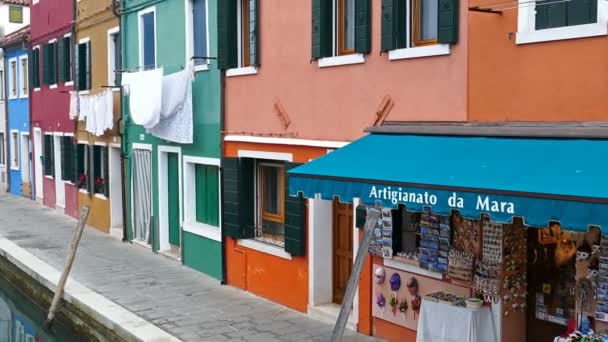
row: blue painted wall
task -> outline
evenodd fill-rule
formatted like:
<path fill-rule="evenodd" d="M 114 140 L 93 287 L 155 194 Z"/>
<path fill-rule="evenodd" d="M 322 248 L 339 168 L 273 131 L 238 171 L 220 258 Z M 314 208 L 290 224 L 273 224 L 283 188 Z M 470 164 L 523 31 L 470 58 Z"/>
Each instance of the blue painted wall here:
<path fill-rule="evenodd" d="M 21 132 L 30 133 L 29 104 L 29 97 L 21 95 L 21 89 L 22 85 L 20 82 L 22 70 L 20 59 L 22 57 L 27 57 L 27 50 L 21 46 L 18 48 L 8 48 L 5 54 L 5 82 L 8 95 L 7 97 L 8 109 L 7 113 L 8 117 L 8 135 L 9 139 L 8 150 L 8 158 L 12 158 L 13 143 L 12 132 L 15 130 L 19 131 L 19 150 L 18 148 L 19 167 L 13 170 L 11 159 L 7 165 L 10 170 L 10 192 L 16 195 L 23 195 L 22 188 L 22 172 L 24 163 L 29 163 L 29 160 L 21 160 L 21 150 L 28 147 L 21 145 Z M 16 76 L 17 84 L 17 94 L 16 98 L 11 96 L 10 80 L 11 74 L 10 60 L 16 60 L 17 64 L 17 72 Z M 32 168 L 30 164 L 30 182 L 33 183 Z"/>

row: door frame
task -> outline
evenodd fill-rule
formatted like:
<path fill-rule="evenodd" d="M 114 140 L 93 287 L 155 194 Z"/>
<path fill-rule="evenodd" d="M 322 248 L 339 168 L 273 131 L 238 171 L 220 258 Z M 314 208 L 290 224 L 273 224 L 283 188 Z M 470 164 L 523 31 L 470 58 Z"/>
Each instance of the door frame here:
<path fill-rule="evenodd" d="M 21 176 L 22 190 L 23 188 L 23 175 L 27 170 L 27 177 L 30 187 L 30 199 L 32 196 L 32 166 L 29 154 L 31 151 L 31 144 L 30 133 L 25 131 L 20 131 L 20 149 L 19 156 L 20 160 Z M 24 156 L 24 152 L 28 153 Z M 23 143 L 25 139 L 25 144 Z"/>
<path fill-rule="evenodd" d="M 34 162 L 33 160 L 34 168 L 34 180 L 35 185 L 34 190 L 35 197 L 38 201 L 42 202 L 44 198 L 43 183 L 43 172 L 41 159 L 42 147 L 42 142 L 43 136 L 42 131 L 40 127 L 33 127 L 34 137 Z"/>
<path fill-rule="evenodd" d="M 178 181 L 179 195 L 179 205 L 180 237 L 182 233 L 183 218 L 182 173 L 182 156 L 181 147 L 158 145 L 158 159 L 159 213 L 159 225 L 158 229 L 159 233 L 159 252 L 167 251 L 171 249 L 171 245 L 169 242 L 169 211 L 168 194 L 162 190 L 168 188 L 168 153 L 176 153 L 178 156 L 178 173 L 179 177 Z M 180 239 L 180 249 L 184 239 Z"/>
<path fill-rule="evenodd" d="M 336 283 L 337 273 L 334 268 L 336 259 L 336 252 L 337 238 L 336 240 L 337 213 L 336 208 L 341 205 L 351 206 L 351 218 L 352 222 L 351 227 L 355 225 L 354 218 L 355 218 L 355 214 L 351 204 L 347 203 L 342 203 L 337 197 L 332 200 L 332 223 L 331 227 L 332 241 L 331 249 L 332 276 L 331 298 L 333 304 L 335 299 L 336 293 L 335 294 L 336 287 Z M 352 245 L 353 251 L 351 255 L 352 265 L 355 261 L 354 245 Z M 352 236 L 349 238 L 354 240 L 354 237 L 357 232 L 352 230 L 348 234 Z M 349 275 L 349 279 L 352 272 L 352 266 Z M 348 279 L 346 279 L 346 283 L 348 284 Z M 346 292 L 346 288 L 344 294 L 344 296 Z"/>
<path fill-rule="evenodd" d="M 122 150 L 120 144 L 110 144 L 108 147 L 108 154 L 110 189 L 110 232 L 114 229 L 118 229 L 121 231 L 116 235 L 122 237 L 122 229 L 124 225 L 122 214 L 122 189 L 121 185 L 122 177 L 121 167 L 122 169 L 121 156 Z"/>
<path fill-rule="evenodd" d="M 61 145 L 63 138 L 64 134 L 61 132 L 53 132 L 53 144 L 54 166 L 55 190 L 55 206 L 64 210 L 66 206 L 66 202 L 65 181 L 61 178 L 63 178 L 61 166 L 63 162 L 61 158 Z"/>
<path fill-rule="evenodd" d="M 133 159 L 130 159 L 129 167 L 130 183 L 130 194 L 129 198 L 130 210 L 130 221 L 131 241 L 139 245 L 149 248 L 154 244 L 152 240 L 150 245 L 146 242 L 135 238 L 134 221 L 134 206 L 133 193 L 134 189 L 133 168 Z M 153 158 L 153 146 L 150 144 L 132 143 L 132 147 L 130 151 L 140 150 L 149 151 L 151 160 L 150 167 L 150 199 L 152 218 L 155 216 L 153 211 L 154 207 L 154 203 L 153 174 L 153 164 L 152 166 Z M 150 222 L 151 226 L 153 226 L 153 222 Z M 148 232 L 152 235 L 152 231 Z"/>

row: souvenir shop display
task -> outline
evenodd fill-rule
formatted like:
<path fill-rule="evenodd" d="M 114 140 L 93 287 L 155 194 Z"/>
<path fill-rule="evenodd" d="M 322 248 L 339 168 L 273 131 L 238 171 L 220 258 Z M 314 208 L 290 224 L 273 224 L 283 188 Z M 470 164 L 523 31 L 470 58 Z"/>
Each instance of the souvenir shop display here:
<path fill-rule="evenodd" d="M 461 281 L 466 282 L 471 282 L 473 274 L 474 260 L 474 255 L 473 253 L 457 250 L 456 248 L 452 248 L 449 252 L 448 257 L 448 276 L 452 279 Z"/>
<path fill-rule="evenodd" d="M 420 228 L 419 267 L 441 273 L 446 273 L 448 269 L 448 260 L 451 243 L 451 230 L 449 217 L 445 216 L 440 216 L 434 215 L 429 207 L 425 207 L 421 215 Z"/>
<path fill-rule="evenodd" d="M 527 259 L 527 232 L 523 227 L 515 224 L 509 224 L 503 226 L 503 257 L 502 292 L 504 315 L 508 316 L 510 312 L 514 311 L 519 312 L 525 312 L 526 307 L 527 289 L 526 269 Z"/>
<path fill-rule="evenodd" d="M 380 266 L 376 268 L 374 272 L 374 276 L 376 284 L 383 284 L 385 279 L 385 269 L 382 267 Z"/>
<path fill-rule="evenodd" d="M 389 303 L 392 309 L 393 316 L 394 315 L 396 315 L 397 309 L 399 305 L 399 299 L 397 293 L 401 287 L 401 279 L 399 274 L 398 273 L 394 273 L 389 280 L 391 289 L 391 297 Z"/>
<path fill-rule="evenodd" d="M 369 254 L 377 256 L 382 256 L 382 238 L 383 240 L 382 233 L 382 217 L 380 217 L 375 223 L 373 228 L 372 235 L 368 249 Z M 368 211 L 373 208 L 367 208 Z M 369 212 L 368 215 L 369 217 Z"/>
<path fill-rule="evenodd" d="M 393 218 L 392 209 L 388 208 L 381 209 L 381 216 L 376 223 L 374 227 L 371 241 L 368 249 L 369 253 L 377 256 L 381 256 L 385 258 L 392 258 L 393 254 Z"/>
<path fill-rule="evenodd" d="M 465 251 L 473 253 L 476 257 L 480 254 L 481 229 L 480 220 L 476 220 L 464 218 L 456 211 L 452 216 L 453 238 L 452 247 L 460 251 Z"/>
<path fill-rule="evenodd" d="M 501 273 L 502 269 L 501 265 L 503 252 L 503 228 L 502 224 L 492 222 L 484 219 L 482 227 L 482 259 L 476 264 L 475 271 L 473 288 L 478 294 L 482 295 L 485 302 L 499 302 L 501 291 Z"/>
<path fill-rule="evenodd" d="M 412 259 L 417 260 L 419 252 L 417 245 L 418 236 L 420 231 L 420 213 L 404 210 L 402 214 L 401 236 L 401 240 L 400 244 L 401 250 L 395 254 L 399 256 L 408 259 Z"/>
<path fill-rule="evenodd" d="M 597 291 L 596 319 L 603 321 L 608 322 L 608 235 L 603 235 L 602 233 L 599 251 L 599 260 L 597 282 L 596 281 Z"/>
<path fill-rule="evenodd" d="M 441 291 L 436 293 L 426 294 L 425 299 L 430 301 L 437 302 L 443 304 L 464 307 L 466 307 L 466 302 L 464 297 Z"/>

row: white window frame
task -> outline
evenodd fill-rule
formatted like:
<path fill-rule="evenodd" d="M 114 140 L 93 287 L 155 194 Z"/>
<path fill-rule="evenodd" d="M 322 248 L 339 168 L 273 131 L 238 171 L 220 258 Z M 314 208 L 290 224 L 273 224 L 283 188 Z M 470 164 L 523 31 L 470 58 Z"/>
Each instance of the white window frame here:
<path fill-rule="evenodd" d="M 29 96 L 29 67 L 28 62 L 29 62 L 27 54 L 19 57 L 19 66 L 18 64 L 19 70 L 18 74 L 19 76 L 19 88 L 18 92 L 20 98 L 28 98 Z M 26 75 L 23 69 L 23 62 L 25 59 L 25 69 L 28 74 L 26 78 Z M 23 91 L 24 89 L 23 84 L 25 83 L 26 85 L 25 92 Z"/>
<path fill-rule="evenodd" d="M 284 164 L 271 161 L 262 160 L 256 159 L 254 163 L 254 192 L 255 196 L 254 200 L 255 206 L 255 228 L 260 229 L 263 224 L 263 216 L 262 199 L 263 195 L 260 188 L 260 167 L 266 166 L 267 167 L 271 167 L 283 170 L 284 176 L 284 182 L 287 178 L 286 171 Z M 283 217 L 285 218 L 285 199 L 283 196 L 283 204 L 282 213 Z M 284 218 L 283 224 L 283 228 L 285 229 L 285 219 Z M 285 190 L 285 184 L 282 187 L 283 193 Z M 283 246 L 278 247 L 284 247 L 284 239 L 283 241 Z M 285 231 L 284 229 L 283 235 L 285 235 Z M 259 240 L 255 236 L 254 239 Z"/>
<path fill-rule="evenodd" d="M 112 28 L 107 31 L 108 57 L 108 65 L 107 63 L 108 71 L 108 85 L 111 86 L 115 85 L 115 81 L 116 75 L 115 71 L 118 66 L 116 65 L 115 52 L 117 48 L 115 45 L 113 38 L 113 35 L 120 34 L 120 28 L 121 27 L 117 26 Z M 112 88 L 112 91 L 116 92 L 120 91 L 120 88 Z"/>
<path fill-rule="evenodd" d="M 8 64 L 9 68 L 8 77 L 8 84 L 9 86 L 8 91 L 9 99 L 18 99 L 19 92 L 18 79 L 19 79 L 18 74 L 18 61 L 16 57 L 14 57 L 9 59 L 9 63 Z M 15 64 L 15 68 L 13 70 L 12 66 L 12 62 L 13 63 Z M 13 88 L 15 89 L 15 93 L 13 95 Z M 14 82 L 13 79 L 13 75 L 14 77 Z"/>
<path fill-rule="evenodd" d="M 337 16 L 337 0 L 333 0 L 332 3 L 332 56 L 318 59 L 317 63 L 319 68 L 348 65 L 355 64 L 360 64 L 365 63 L 365 58 L 364 54 L 360 53 L 354 53 L 346 55 L 338 55 L 338 47 Z M 355 15 L 356 18 L 356 12 Z"/>
<path fill-rule="evenodd" d="M 186 51 L 186 65 L 191 62 L 192 58 L 194 55 L 194 32 L 193 24 L 194 26 L 193 9 L 193 0 L 185 0 L 185 13 Z M 209 55 L 210 44 L 209 43 L 209 0 L 205 0 L 206 28 L 206 46 L 207 54 Z M 209 70 L 209 60 L 204 60 L 204 63 L 195 66 L 195 72 Z"/>
<path fill-rule="evenodd" d="M 20 135 L 19 131 L 15 129 L 11 129 L 10 132 L 10 156 L 9 154 L 10 160 L 10 166 L 11 170 L 16 170 L 17 172 L 20 168 Z"/>
<path fill-rule="evenodd" d="M 408 34 L 406 36 L 406 47 L 397 49 L 390 50 L 388 53 L 388 60 L 396 60 L 416 58 L 425 57 L 446 55 L 450 55 L 450 44 L 436 44 L 420 46 L 412 46 L 412 38 L 410 32 L 413 32 L 412 11 L 412 0 L 408 0 L 406 3 L 406 24 Z"/>
<path fill-rule="evenodd" d="M 219 158 L 212 158 L 188 156 L 183 156 L 183 167 L 184 181 L 183 185 L 184 205 L 183 210 L 184 214 L 183 231 L 187 232 L 216 241 L 221 242 L 222 230 L 222 218 L 221 214 L 222 208 L 221 204 L 222 200 L 221 193 L 221 182 L 218 182 L 218 226 L 203 223 L 196 221 L 196 174 L 195 169 L 196 165 L 212 166 L 217 168 L 218 172 L 218 180 L 221 180 L 221 163 Z"/>
<path fill-rule="evenodd" d="M 242 25 L 242 0 L 237 0 L 237 66 L 238 67 L 226 70 L 226 77 L 242 76 L 249 75 L 254 75 L 258 73 L 258 68 L 254 66 L 243 66 L 242 63 Z"/>
<path fill-rule="evenodd" d="M 518 31 L 516 35 L 516 44 L 523 44 L 552 41 L 572 39 L 608 35 L 608 2 L 603 0 L 598 0 L 597 9 L 597 23 L 552 28 L 536 30 L 536 7 L 529 4 L 527 0 L 519 0 L 518 21 Z"/>
<path fill-rule="evenodd" d="M 36 71 L 38 74 L 39 84 L 40 85 L 32 90 L 35 92 L 41 91 L 39 90 L 41 89 L 40 87 L 42 83 L 42 80 L 40 80 L 40 64 L 38 66 L 38 70 Z M 35 51 L 38 57 L 38 60 L 40 60 L 40 45 L 37 45 L 32 47 L 32 50 Z"/>
<path fill-rule="evenodd" d="M 74 62 L 74 58 L 76 58 L 76 55 L 74 51 L 73 53 L 74 46 L 74 42 L 70 39 L 70 51 L 71 55 L 68 57 L 70 61 L 70 71 L 71 79 L 73 80 L 64 83 L 64 86 L 73 86 L 75 77 L 73 68 Z M 62 37 L 64 38 L 71 38 L 71 33 L 67 33 Z"/>
<path fill-rule="evenodd" d="M 158 52 L 157 25 L 156 6 L 152 6 L 141 10 L 138 13 L 138 42 L 139 62 L 139 66 L 143 71 L 144 65 L 144 54 L 143 19 L 143 15 L 150 13 L 153 13 L 154 23 L 154 67 L 156 68 L 158 64 Z"/>

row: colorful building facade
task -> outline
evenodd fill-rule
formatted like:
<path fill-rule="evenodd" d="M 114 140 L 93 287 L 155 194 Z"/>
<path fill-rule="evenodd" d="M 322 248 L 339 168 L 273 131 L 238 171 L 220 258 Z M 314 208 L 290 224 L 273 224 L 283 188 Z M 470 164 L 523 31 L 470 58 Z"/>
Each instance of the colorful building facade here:
<path fill-rule="evenodd" d="M 70 99 L 69 92 L 73 90 L 74 81 L 73 72 L 73 36 L 74 2 L 52 0 L 50 1 L 33 1 L 31 8 L 31 50 L 30 59 L 32 83 L 32 91 L 30 99 L 33 152 L 34 187 L 37 200 L 47 206 L 73 217 L 78 217 L 78 189 L 74 184 L 76 179 L 70 179 L 68 170 L 73 163 L 68 146 L 73 145 L 75 122 L 69 119 Z"/>
<path fill-rule="evenodd" d="M 214 59 L 206 59 L 217 55 L 216 23 L 218 2 L 213 0 L 187 0 L 183 1 L 125 1 L 122 5 L 123 64 L 125 73 L 134 73 L 146 69 L 162 68 L 165 76 L 175 74 L 189 68 L 193 63 L 194 75 L 191 83 L 192 99 L 192 143 L 176 143 L 148 134 L 142 126 L 133 124 L 129 107 L 129 101 L 125 99 L 123 109 L 125 124 L 124 148 L 128 158 L 126 185 L 127 183 L 128 231 L 131 240 L 181 260 L 186 265 L 218 279 L 222 279 L 221 217 L 220 212 L 220 170 L 221 142 L 219 136 L 221 128 L 220 112 L 221 82 L 220 73 Z"/>
<path fill-rule="evenodd" d="M 89 225 L 104 232 L 123 237 L 122 170 L 120 122 L 121 118 L 120 76 L 121 62 L 121 47 L 119 19 L 112 11 L 112 1 L 83 0 L 76 3 L 75 43 L 78 48 L 75 58 L 77 58 L 76 83 L 77 94 L 74 95 L 81 105 L 77 114 L 79 118 L 76 127 L 75 159 L 77 164 L 73 172 L 79 189 L 78 198 L 78 207 L 91 206 L 91 211 L 88 221 Z M 86 102 L 92 102 L 110 99 L 110 107 L 100 107 L 96 109 L 85 109 L 82 104 Z M 109 123 L 100 128 L 90 124 L 108 116 Z"/>
<path fill-rule="evenodd" d="M 295 166 L 323 156 L 362 136 L 366 127 L 379 125 L 386 121 L 463 121 L 467 119 L 467 4 L 450 1 L 442 2 L 443 20 L 438 22 L 439 8 L 429 9 L 426 32 L 418 32 L 416 39 L 398 28 L 403 27 L 415 28 L 417 24 L 408 14 L 409 6 L 397 7 L 386 6 L 384 0 L 368 1 L 334 1 L 266 2 L 228 1 L 219 16 L 220 63 L 226 70 L 223 201 L 227 283 L 329 322 L 335 322 L 357 250 L 359 235 L 354 223 L 355 210 L 353 205 L 325 199 L 307 199 L 292 197 L 288 190 L 288 171 Z M 408 330 L 371 317 L 370 285 L 363 280 L 348 326 L 361 332 L 382 337 L 414 335 Z M 241 25 L 243 15 L 248 15 L 249 25 Z M 302 14 L 287 17 L 286 12 Z"/>
<path fill-rule="evenodd" d="M 32 198 L 32 176 L 31 148 L 29 110 L 29 84 L 28 43 L 30 31 L 29 25 L 17 31 L 4 37 L 1 42 L 4 54 L 6 68 L 7 102 L 6 106 L 8 119 L 8 131 L 9 135 L 8 144 L 10 173 L 8 178 L 10 182 L 9 189 L 12 194 Z"/>

